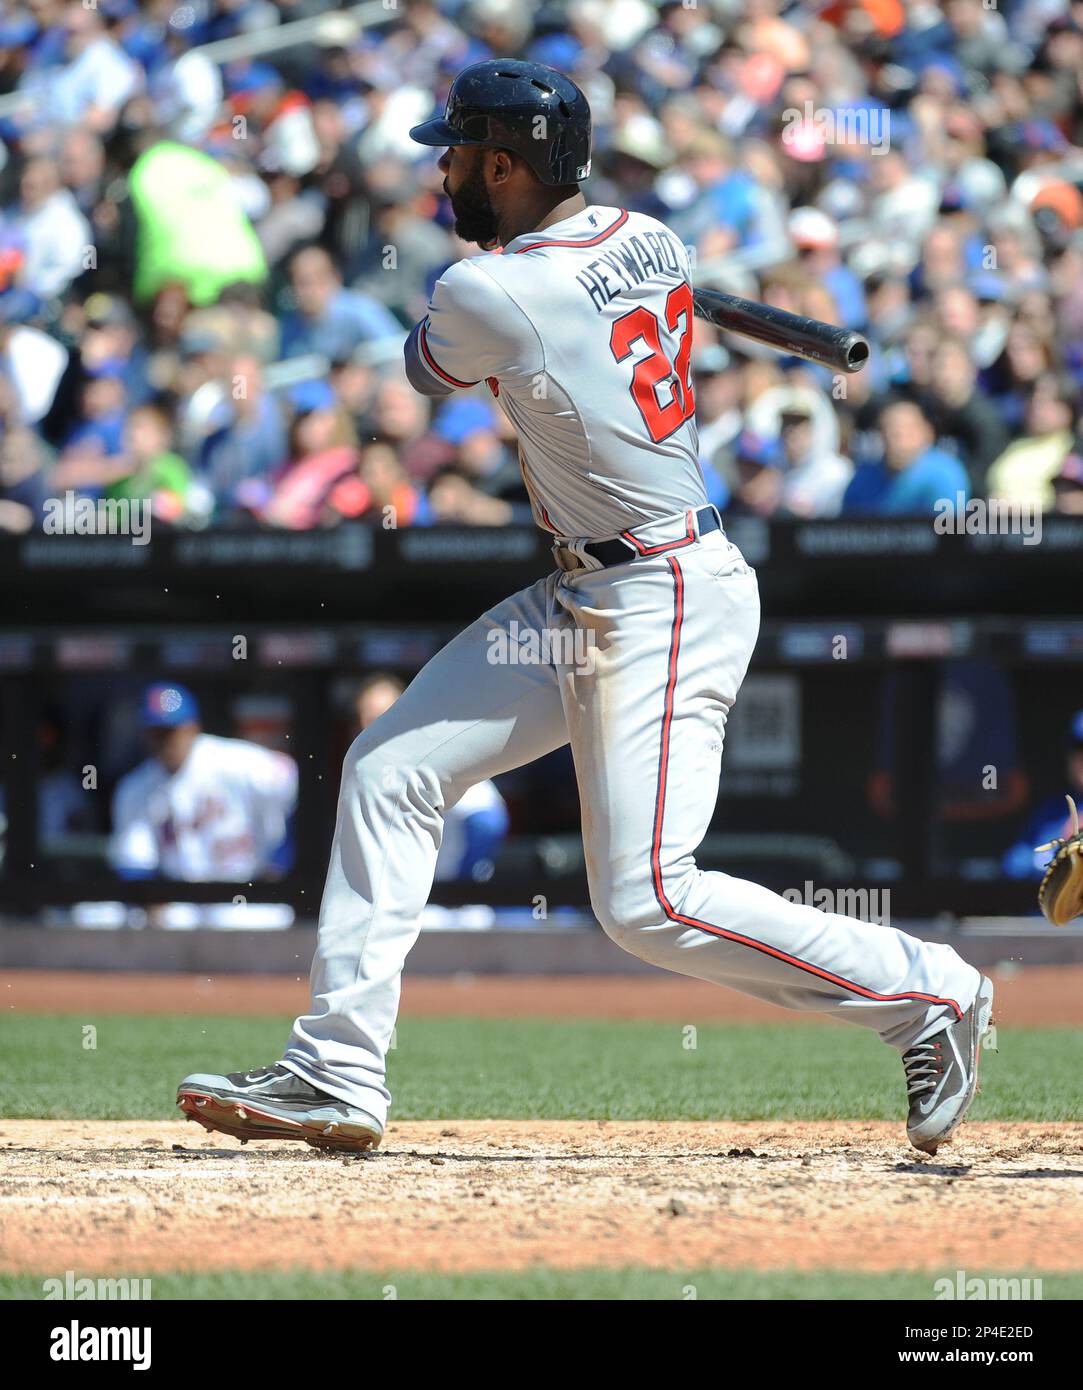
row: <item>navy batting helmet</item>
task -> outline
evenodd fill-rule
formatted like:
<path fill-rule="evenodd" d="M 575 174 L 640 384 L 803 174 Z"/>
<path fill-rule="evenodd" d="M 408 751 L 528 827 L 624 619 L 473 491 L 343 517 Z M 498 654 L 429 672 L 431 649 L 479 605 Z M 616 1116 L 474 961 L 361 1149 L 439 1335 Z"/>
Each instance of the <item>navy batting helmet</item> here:
<path fill-rule="evenodd" d="M 542 182 L 552 185 L 569 185 L 585 179 L 590 173 L 590 109 L 585 96 L 571 80 L 553 69 L 537 63 L 515 60 L 488 60 L 470 65 L 457 75 L 450 90 L 443 118 L 432 119 L 409 130 L 411 139 L 431 146 L 480 145 L 504 149 L 520 155 Z"/>

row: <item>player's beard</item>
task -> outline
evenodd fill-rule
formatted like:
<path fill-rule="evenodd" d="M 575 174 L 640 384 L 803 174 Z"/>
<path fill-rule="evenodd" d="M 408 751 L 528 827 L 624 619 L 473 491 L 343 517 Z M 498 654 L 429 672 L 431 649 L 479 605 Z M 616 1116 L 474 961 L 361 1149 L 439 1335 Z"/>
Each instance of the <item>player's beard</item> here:
<path fill-rule="evenodd" d="M 468 174 L 459 185 L 453 194 L 448 191 L 445 179 L 445 191 L 450 200 L 455 219 L 454 228 L 455 234 L 465 241 L 475 243 L 486 249 L 498 243 L 498 220 L 485 183 L 483 159 L 478 158 Z"/>

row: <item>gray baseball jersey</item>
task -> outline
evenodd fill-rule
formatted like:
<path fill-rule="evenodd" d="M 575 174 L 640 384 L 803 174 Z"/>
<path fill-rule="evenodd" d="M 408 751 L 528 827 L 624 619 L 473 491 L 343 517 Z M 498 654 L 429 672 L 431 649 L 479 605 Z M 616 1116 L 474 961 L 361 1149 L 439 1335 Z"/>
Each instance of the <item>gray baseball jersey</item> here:
<path fill-rule="evenodd" d="M 693 314 L 689 259 L 685 247 L 669 228 L 645 215 L 608 207 L 590 207 L 542 231 L 513 239 L 501 254 L 486 254 L 455 263 L 436 284 L 426 319 L 416 326 L 406 348 L 407 372 L 414 387 L 427 395 L 440 395 L 487 380 L 519 434 L 521 465 L 538 524 L 560 536 L 603 538 L 707 502 L 700 470 L 691 373 Z"/>
<path fill-rule="evenodd" d="M 450 269 L 436 287 L 428 317 L 415 329 L 407 349 L 407 370 L 417 389 L 434 396 L 488 379 L 519 432 L 522 464 L 540 523 L 567 540 L 602 540 L 634 527 L 627 560 L 607 565 L 578 546 L 579 567 L 562 567 L 489 610 L 428 662 L 398 701 L 355 741 L 347 757 L 312 974 L 313 1008 L 297 1021 L 283 1060 L 289 1070 L 382 1123 L 387 1113 L 386 1057 L 398 1008 L 400 975 L 430 890 L 449 810 L 476 784 L 570 743 L 581 797 L 586 872 L 593 911 L 614 941 L 650 962 L 784 1005 L 862 1022 L 903 1052 L 967 1011 L 977 994 L 979 975 L 948 946 L 796 902 L 723 873 L 699 870 L 694 857 L 714 813 L 725 726 L 755 646 L 760 617 L 756 575 L 720 529 L 702 529 L 694 510 L 703 503 L 690 375 L 692 299 L 687 255 L 674 234 L 646 216 L 595 207 Z"/>

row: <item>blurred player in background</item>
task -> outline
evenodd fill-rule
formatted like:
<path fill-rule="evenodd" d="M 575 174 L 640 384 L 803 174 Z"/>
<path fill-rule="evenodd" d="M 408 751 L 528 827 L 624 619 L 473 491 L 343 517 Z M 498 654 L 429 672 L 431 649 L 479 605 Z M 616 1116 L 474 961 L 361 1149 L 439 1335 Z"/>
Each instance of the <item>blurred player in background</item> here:
<path fill-rule="evenodd" d="M 436 881 L 484 881 L 491 877 L 496 856 L 507 834 L 510 819 L 505 802 L 492 781 L 484 780 L 469 789 L 455 806 L 445 813 L 443 834 L 435 871 Z M 369 676 L 359 687 L 354 698 L 355 716 L 354 734 L 367 730 L 402 694 L 405 686 L 397 677 L 384 671 Z"/>
<path fill-rule="evenodd" d="M 150 756 L 119 781 L 113 801 L 113 834 L 109 855 L 114 868 L 124 879 L 163 877 L 191 882 L 216 880 L 245 882 L 278 874 L 288 865 L 289 823 L 297 799 L 298 775 L 294 759 L 244 740 L 219 737 L 203 732 L 196 698 L 181 684 L 154 684 L 143 694 L 141 719 Z"/>
<path fill-rule="evenodd" d="M 1048 850 L 1036 852 L 1036 848 L 1071 834 L 1071 824 L 1065 801 L 1065 790 L 1079 803 L 1083 805 L 1083 708 L 1072 716 L 1065 740 L 1065 786 L 1042 801 L 1036 808 L 1027 822 L 1019 839 L 1003 854 L 1002 871 L 1009 877 L 1019 879 L 1029 878 L 1040 879 L 1049 860 Z"/>

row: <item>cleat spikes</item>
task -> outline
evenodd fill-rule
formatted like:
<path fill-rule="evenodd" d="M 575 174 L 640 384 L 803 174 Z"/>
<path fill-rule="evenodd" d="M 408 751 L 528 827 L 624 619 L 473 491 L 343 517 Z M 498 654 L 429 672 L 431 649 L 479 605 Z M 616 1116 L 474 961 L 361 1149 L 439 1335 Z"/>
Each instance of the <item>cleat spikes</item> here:
<path fill-rule="evenodd" d="M 300 1140 L 324 1149 L 358 1152 L 377 1147 L 381 1136 L 381 1124 L 367 1114 L 321 1092 L 278 1067 L 266 1073 L 214 1076 L 196 1075 L 186 1079 L 178 1089 L 177 1104 L 187 1119 L 194 1119 L 209 1131 L 225 1133 L 244 1144 L 251 1140 Z"/>

